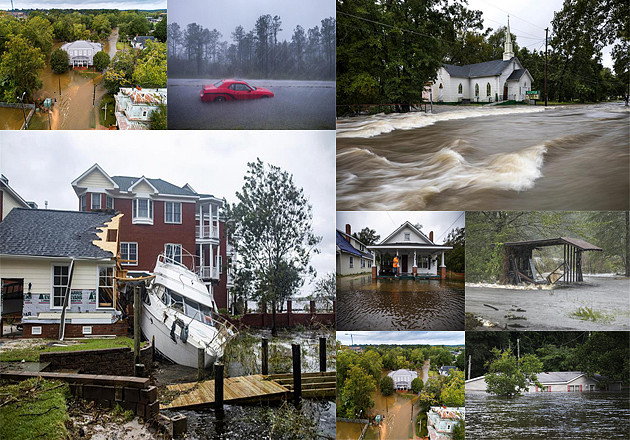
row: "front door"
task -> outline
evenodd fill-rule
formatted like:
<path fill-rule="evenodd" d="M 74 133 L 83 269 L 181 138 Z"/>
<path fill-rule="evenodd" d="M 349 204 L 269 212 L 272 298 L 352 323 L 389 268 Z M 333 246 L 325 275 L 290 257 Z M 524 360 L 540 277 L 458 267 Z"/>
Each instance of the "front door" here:
<path fill-rule="evenodd" d="M 5 278 L 0 281 L 1 286 L 0 293 L 0 310 L 2 318 L 4 318 L 5 322 L 20 322 L 22 317 L 23 304 L 24 300 L 24 279 L 9 279 Z"/>
<path fill-rule="evenodd" d="M 503 96 L 503 100 L 507 100 L 508 98 L 508 87 L 507 82 L 504 86 Z"/>
<path fill-rule="evenodd" d="M 408 271 L 408 256 L 406 255 L 402 255 L 401 258 L 401 273 L 407 273 Z"/>

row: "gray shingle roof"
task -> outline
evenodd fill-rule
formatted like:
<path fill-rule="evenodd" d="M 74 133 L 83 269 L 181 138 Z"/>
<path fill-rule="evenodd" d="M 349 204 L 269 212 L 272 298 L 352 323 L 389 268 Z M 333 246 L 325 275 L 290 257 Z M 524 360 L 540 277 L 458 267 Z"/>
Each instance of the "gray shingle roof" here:
<path fill-rule="evenodd" d="M 585 373 L 579 372 L 544 372 L 542 373 L 538 373 L 537 376 L 538 380 L 543 384 L 548 383 L 548 384 L 555 383 L 566 383 L 574 380 Z"/>
<path fill-rule="evenodd" d="M 492 76 L 501 74 L 506 67 L 510 64 L 511 60 L 494 60 L 486 62 L 461 66 L 457 66 L 448 64 L 444 64 L 444 67 L 451 77 L 461 77 L 472 78 L 477 77 Z"/>
<path fill-rule="evenodd" d="M 520 79 L 525 72 L 525 69 L 517 69 L 513 71 L 507 79 L 507 81 L 515 81 Z"/>
<path fill-rule="evenodd" d="M 34 256 L 89 258 L 112 258 L 112 254 L 96 246 L 91 242 L 98 239 L 96 233 L 98 228 L 110 221 L 115 214 L 84 212 L 14 208 L 0 224 L 0 254 Z"/>
<path fill-rule="evenodd" d="M 192 196 L 199 196 L 197 194 L 187 188 L 179 187 L 161 179 L 156 179 L 146 178 L 158 191 L 161 194 Z M 114 180 L 119 187 L 120 191 L 126 191 L 141 178 L 137 177 L 121 176 L 112 176 L 111 179 Z"/>

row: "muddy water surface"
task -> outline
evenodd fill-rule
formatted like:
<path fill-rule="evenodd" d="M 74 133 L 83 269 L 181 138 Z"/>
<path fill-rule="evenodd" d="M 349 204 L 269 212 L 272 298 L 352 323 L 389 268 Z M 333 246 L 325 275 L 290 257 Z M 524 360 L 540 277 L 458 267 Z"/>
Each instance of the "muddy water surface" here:
<path fill-rule="evenodd" d="M 3 106 L 0 110 L 0 130 L 19 130 L 22 126 L 24 122 L 24 114 L 22 109 L 10 108 L 4 108 Z M 27 116 L 31 109 L 27 109 Z"/>
<path fill-rule="evenodd" d="M 553 107 L 450 107 L 436 114 L 419 113 L 362 117 L 337 121 L 337 210 L 406 210 L 429 209 L 440 210 L 523 209 L 567 210 L 628 209 L 630 204 L 629 176 L 630 172 L 630 109 L 622 103 Z"/>
<path fill-rule="evenodd" d="M 373 281 L 370 275 L 355 277 L 339 278 L 337 284 L 337 330 L 464 330 L 464 282 L 428 280 L 383 280 Z"/>
<path fill-rule="evenodd" d="M 466 392 L 466 439 L 483 440 L 534 440 L 551 439 L 574 440 L 599 439 L 627 439 L 630 431 L 630 404 L 627 392 L 619 393 L 594 392 L 590 393 L 532 393 L 510 399 L 491 395 L 484 392 Z"/>

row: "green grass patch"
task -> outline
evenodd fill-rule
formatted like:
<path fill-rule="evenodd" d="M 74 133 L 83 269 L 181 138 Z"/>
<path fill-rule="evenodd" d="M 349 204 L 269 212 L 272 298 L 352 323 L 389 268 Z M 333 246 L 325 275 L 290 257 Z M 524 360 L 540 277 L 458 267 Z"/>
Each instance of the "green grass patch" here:
<path fill-rule="evenodd" d="M 69 418 L 67 410 L 66 400 L 69 396 L 69 390 L 68 385 L 60 382 L 43 380 L 36 378 L 32 378 L 17 384 L 6 384 L 0 385 L 0 439 L 26 440 L 31 439 L 62 439 L 69 438 L 65 423 Z"/>
<path fill-rule="evenodd" d="M 116 48 L 117 50 L 121 50 L 130 49 L 131 47 L 131 45 L 127 42 L 121 41 L 117 41 L 116 44 Z"/>
<path fill-rule="evenodd" d="M 47 344 L 57 341 L 47 340 L 42 340 L 40 345 L 36 345 L 29 347 L 19 349 L 15 349 L 0 353 L 0 361 L 7 362 L 18 362 L 24 360 L 30 362 L 37 362 L 39 359 L 39 354 L 43 352 L 58 352 L 101 349 L 121 347 L 128 347 L 133 348 L 133 339 L 126 337 L 119 337 L 110 339 L 90 339 L 78 341 L 80 343 L 63 346 L 48 346 Z M 147 342 L 142 342 L 143 347 Z"/>
<path fill-rule="evenodd" d="M 608 315 L 601 312 L 585 306 L 583 307 L 579 307 L 573 312 L 569 314 L 569 317 L 586 321 L 599 322 L 607 324 L 607 323 L 611 323 L 614 319 L 613 315 Z"/>
<path fill-rule="evenodd" d="M 420 437 L 426 437 L 428 434 L 427 421 L 427 417 L 426 413 L 422 412 L 421 411 L 418 415 L 417 414 L 415 427 L 416 431 L 416 435 Z"/>
<path fill-rule="evenodd" d="M 101 99 L 99 106 L 99 122 L 101 126 L 109 127 L 116 124 L 115 111 L 115 100 L 113 96 L 109 94 L 105 94 Z"/>

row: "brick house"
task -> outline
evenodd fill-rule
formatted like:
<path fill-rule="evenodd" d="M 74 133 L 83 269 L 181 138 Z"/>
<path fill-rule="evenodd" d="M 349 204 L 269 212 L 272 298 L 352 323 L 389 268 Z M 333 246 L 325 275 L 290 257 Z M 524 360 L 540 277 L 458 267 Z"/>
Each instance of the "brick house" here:
<path fill-rule="evenodd" d="M 131 275 L 152 272 L 158 255 L 162 253 L 199 274 L 214 297 L 218 308 L 229 308 L 228 290 L 232 283 L 229 263 L 232 253 L 225 237 L 224 224 L 218 216 L 224 201 L 211 195 L 197 193 L 190 185 L 178 186 L 164 180 L 144 177 L 110 176 L 97 163 L 71 183 L 78 197 L 79 211 L 118 212 L 123 214 L 120 226 L 119 252 L 124 265 Z"/>

